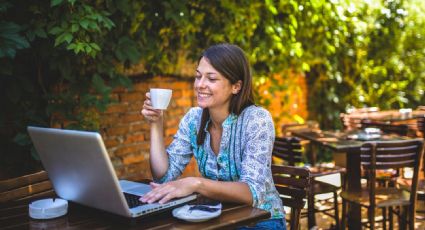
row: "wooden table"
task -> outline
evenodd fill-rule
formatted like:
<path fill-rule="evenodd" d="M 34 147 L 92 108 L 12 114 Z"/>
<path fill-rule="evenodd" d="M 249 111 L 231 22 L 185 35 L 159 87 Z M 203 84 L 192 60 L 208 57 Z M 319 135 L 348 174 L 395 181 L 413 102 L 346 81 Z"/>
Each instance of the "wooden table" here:
<path fill-rule="evenodd" d="M 29 217 L 28 212 L 28 201 L 0 203 L 0 229 L 94 229 L 191 229 L 195 230 L 206 229 L 233 229 L 240 226 L 244 226 L 256 223 L 256 222 L 270 218 L 269 212 L 246 205 L 234 204 L 227 203 L 223 205 L 222 214 L 218 217 L 204 222 L 196 223 L 185 222 L 172 217 L 171 210 L 149 216 L 132 220 L 111 214 L 70 202 L 67 215 L 50 220 L 35 220 Z"/>
<path fill-rule="evenodd" d="M 291 132 L 293 135 L 305 139 L 310 140 L 312 143 L 329 148 L 336 153 L 340 153 L 342 152 L 346 153 L 346 173 L 347 189 L 351 191 L 360 190 L 361 186 L 360 150 L 361 147 L 364 141 L 352 140 L 346 138 L 349 133 L 331 131 L 311 130 L 299 130 Z M 361 229 L 361 213 L 360 206 L 350 204 L 348 212 L 348 219 L 347 221 L 349 229 Z M 391 135 L 386 136 L 384 135 L 381 140 L 400 140 L 405 139 L 408 137 L 403 137 Z"/>

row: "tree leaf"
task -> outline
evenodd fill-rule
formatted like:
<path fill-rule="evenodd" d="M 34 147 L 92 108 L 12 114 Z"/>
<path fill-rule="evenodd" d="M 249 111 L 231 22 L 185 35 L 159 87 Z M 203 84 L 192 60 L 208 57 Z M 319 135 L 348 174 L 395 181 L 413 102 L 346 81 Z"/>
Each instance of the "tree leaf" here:
<path fill-rule="evenodd" d="M 63 1 L 64 0 L 51 0 L 51 2 L 50 6 L 52 7 L 60 5 Z"/>
<path fill-rule="evenodd" d="M 83 20 L 79 21 L 80 26 L 87 30 L 89 25 L 90 21 L 86 19 L 81 19 Z"/>
<path fill-rule="evenodd" d="M 63 32 L 63 28 L 56 26 L 54 27 L 49 30 L 49 34 L 56 35 Z"/>

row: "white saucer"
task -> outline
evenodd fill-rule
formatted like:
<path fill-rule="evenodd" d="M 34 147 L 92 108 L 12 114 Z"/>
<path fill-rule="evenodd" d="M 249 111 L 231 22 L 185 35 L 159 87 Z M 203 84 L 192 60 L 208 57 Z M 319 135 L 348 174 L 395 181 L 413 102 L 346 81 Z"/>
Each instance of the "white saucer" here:
<path fill-rule="evenodd" d="M 193 205 L 185 205 L 181 207 L 177 208 L 172 211 L 173 216 L 179 219 L 180 219 L 191 222 L 200 222 L 208 220 L 217 217 L 221 214 L 221 204 L 219 204 L 214 206 L 210 206 L 208 207 L 215 208 L 219 208 L 219 210 L 214 212 L 210 212 L 198 210 L 189 210 Z"/>

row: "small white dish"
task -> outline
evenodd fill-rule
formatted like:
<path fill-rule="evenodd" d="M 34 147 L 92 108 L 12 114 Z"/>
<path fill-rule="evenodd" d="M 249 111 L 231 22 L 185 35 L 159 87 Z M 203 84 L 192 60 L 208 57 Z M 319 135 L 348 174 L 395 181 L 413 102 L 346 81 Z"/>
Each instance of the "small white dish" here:
<path fill-rule="evenodd" d="M 361 133 L 357 133 L 359 134 L 355 134 L 349 135 L 347 137 L 348 139 L 364 141 L 379 139 L 381 136 L 381 134 L 371 134 Z"/>
<path fill-rule="evenodd" d="M 221 210 L 222 206 L 221 203 L 217 205 L 205 205 L 211 208 L 216 208 L 219 210 L 212 212 L 205 211 L 199 210 L 190 210 L 194 205 L 185 205 L 181 207 L 177 208 L 172 211 L 173 216 L 179 219 L 191 222 L 200 222 L 208 220 L 217 217 L 221 214 Z"/>
<path fill-rule="evenodd" d="M 380 134 L 381 132 L 382 131 L 378 128 L 370 127 L 366 128 L 365 127 L 364 131 L 367 135 L 374 134 Z"/>
<path fill-rule="evenodd" d="M 375 134 L 377 133 L 371 134 L 367 134 L 368 133 L 364 134 L 359 134 L 357 137 L 358 140 L 366 140 L 364 141 L 378 139 L 381 137 L 381 134 Z"/>
<path fill-rule="evenodd" d="M 65 200 L 57 198 L 55 199 L 50 198 L 48 199 L 43 199 L 35 201 L 29 204 L 29 216 L 34 219 L 50 219 L 62 216 L 66 214 L 67 214 L 68 206 L 68 202 Z"/>

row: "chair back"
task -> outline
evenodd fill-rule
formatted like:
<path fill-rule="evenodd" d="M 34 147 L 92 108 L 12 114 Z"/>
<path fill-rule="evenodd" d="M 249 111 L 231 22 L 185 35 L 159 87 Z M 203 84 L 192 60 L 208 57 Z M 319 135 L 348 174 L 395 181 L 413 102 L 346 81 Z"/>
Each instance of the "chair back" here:
<path fill-rule="evenodd" d="M 305 204 L 305 199 L 307 195 L 310 184 L 310 172 L 308 168 L 298 167 L 292 166 L 272 165 L 272 170 L 273 178 L 276 188 L 279 193 L 282 200 L 284 206 L 291 208 L 290 220 L 289 221 L 290 225 L 290 229 L 295 230 L 299 229 L 299 223 L 301 212 Z"/>
<path fill-rule="evenodd" d="M 356 117 L 349 114 L 341 113 L 340 115 L 340 119 L 344 130 L 357 130 L 361 128 L 361 118 Z"/>
<path fill-rule="evenodd" d="M 371 127 L 378 128 L 383 132 L 388 134 L 393 133 L 401 136 L 405 136 L 407 135 L 409 130 L 409 126 L 405 124 L 389 124 L 380 122 L 372 121 L 367 119 L 363 119 L 361 122 L 362 129 L 363 128 Z"/>
<path fill-rule="evenodd" d="M 370 204 L 374 206 L 375 202 L 375 194 L 376 172 L 377 169 L 398 169 L 408 167 L 413 169 L 413 176 L 411 188 L 410 202 L 414 203 L 416 196 L 418 181 L 418 174 L 420 162 L 423 152 L 423 140 L 419 139 L 411 139 L 411 140 L 372 142 L 365 143 L 361 148 L 361 166 L 367 171 L 369 191 L 370 191 Z"/>
<path fill-rule="evenodd" d="M 417 126 L 418 130 L 422 135 L 422 136 L 425 140 L 425 115 L 418 117 L 417 120 Z"/>
<path fill-rule="evenodd" d="M 22 200 L 29 200 L 35 198 L 47 196 L 51 196 L 55 195 L 51 182 L 50 182 L 46 171 L 41 171 L 39 172 L 15 178 L 0 181 L 0 203 L 9 201 Z"/>
<path fill-rule="evenodd" d="M 302 162 L 302 149 L 301 144 L 299 139 L 295 137 L 276 137 L 275 140 L 273 148 L 272 155 L 283 160 L 287 163 L 287 165 L 293 166 L 297 163 Z"/>

